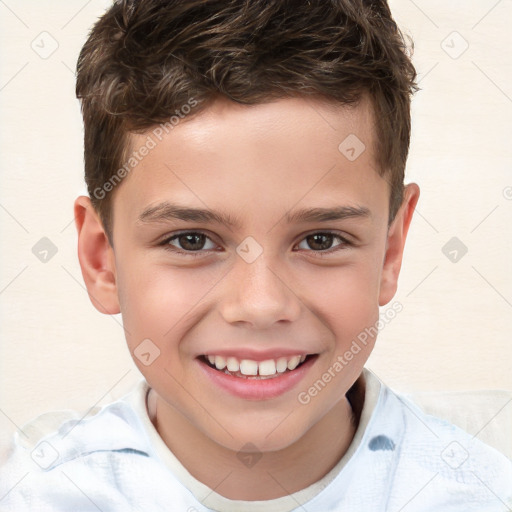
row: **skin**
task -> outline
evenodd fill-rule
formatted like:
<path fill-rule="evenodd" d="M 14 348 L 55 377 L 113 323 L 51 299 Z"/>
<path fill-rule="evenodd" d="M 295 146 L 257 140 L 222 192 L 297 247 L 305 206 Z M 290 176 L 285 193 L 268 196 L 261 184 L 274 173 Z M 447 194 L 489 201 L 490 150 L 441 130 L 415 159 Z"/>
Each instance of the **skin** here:
<path fill-rule="evenodd" d="M 82 272 L 91 300 L 98 310 L 109 315 L 121 312 L 131 353 L 148 337 L 161 353 L 148 367 L 135 356 L 134 360 L 156 395 L 156 427 L 162 439 L 192 475 L 226 498 L 242 500 L 268 500 L 298 491 L 321 479 L 342 458 L 354 436 L 353 413 L 345 394 L 360 375 L 375 343 L 374 337 L 307 405 L 298 401 L 299 393 L 307 390 L 344 354 L 358 334 L 378 322 L 378 307 L 388 304 L 395 294 L 407 232 L 420 191 L 416 184 L 407 185 L 402 207 L 388 227 L 389 185 L 377 172 L 373 150 L 373 111 L 366 97 L 353 108 L 297 97 L 249 107 L 220 99 L 200 113 L 182 121 L 152 149 L 113 192 L 113 249 L 89 198 L 82 196 L 75 201 L 75 216 L 79 239 L 78 251 Z M 203 375 L 197 356 L 240 347 L 261 350 L 286 348 L 319 356 L 297 386 L 274 399 L 244 400 L 217 388 Z M 178 202 L 187 206 L 220 210 L 240 220 L 240 228 L 211 223 L 170 220 L 148 223 L 137 220 L 142 211 L 163 201 Z M 341 206 L 366 207 L 370 215 L 327 222 L 286 223 L 283 215 L 301 208 Z M 170 247 L 199 253 L 198 257 L 176 254 L 160 243 L 182 230 L 203 232 L 208 238 L 197 241 L 174 239 Z M 367 148 L 356 160 L 350 161 L 337 148 L 349 134 L 356 134 Z M 238 255 L 235 249 L 250 235 L 264 251 L 250 264 Z M 249 469 L 236 454 L 250 442 L 263 457 Z M 307 236 L 331 230 L 350 241 L 349 245 L 334 237 L 315 242 Z M 150 131 L 131 137 L 133 150 L 143 146 Z"/>

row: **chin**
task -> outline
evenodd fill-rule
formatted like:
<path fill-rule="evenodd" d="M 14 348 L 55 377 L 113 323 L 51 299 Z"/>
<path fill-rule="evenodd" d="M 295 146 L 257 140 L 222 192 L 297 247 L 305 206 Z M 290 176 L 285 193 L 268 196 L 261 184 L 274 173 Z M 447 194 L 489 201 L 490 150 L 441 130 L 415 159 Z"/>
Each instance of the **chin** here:
<path fill-rule="evenodd" d="M 308 427 L 298 425 L 295 417 L 292 422 L 293 413 L 288 419 L 286 414 L 282 414 L 278 420 L 272 417 L 272 421 L 261 421 L 242 422 L 236 426 L 231 425 L 228 429 L 229 433 L 222 431 L 222 435 L 211 436 L 211 432 L 207 435 L 211 440 L 227 449 L 238 453 L 254 451 L 262 452 L 275 452 L 284 450 L 292 445 L 303 437 L 308 431 Z"/>

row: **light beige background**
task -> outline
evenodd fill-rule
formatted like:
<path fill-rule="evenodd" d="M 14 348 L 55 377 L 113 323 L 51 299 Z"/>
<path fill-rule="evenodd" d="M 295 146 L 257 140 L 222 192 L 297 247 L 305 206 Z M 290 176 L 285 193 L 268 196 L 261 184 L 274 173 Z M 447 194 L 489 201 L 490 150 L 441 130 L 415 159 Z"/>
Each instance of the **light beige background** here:
<path fill-rule="evenodd" d="M 512 17 L 512 0 L 415 0 L 390 0 L 391 8 L 400 27 L 415 40 L 414 60 L 422 89 L 413 99 L 413 134 L 406 182 L 416 181 L 423 191 L 410 233 L 397 297 L 404 310 L 384 328 L 367 366 L 397 391 L 502 389 L 512 390 L 512 148 L 512 71 L 510 21 Z M 77 100 L 74 96 L 74 70 L 78 53 L 93 22 L 109 4 L 106 0 L 30 1 L 0 0 L 1 69 L 0 74 L 0 221 L 2 240 L 0 275 L 1 340 L 0 351 L 0 428 L 13 429 L 38 414 L 55 409 L 76 409 L 83 412 L 123 395 L 140 376 L 125 346 L 120 316 L 110 317 L 99 314 L 91 305 L 84 287 L 76 253 L 76 238 L 72 207 L 74 198 L 83 192 L 82 124 Z M 42 237 L 49 238 L 58 252 L 44 264 L 31 251 Z M 443 247 L 455 236 L 469 251 L 454 264 L 442 251 Z"/>

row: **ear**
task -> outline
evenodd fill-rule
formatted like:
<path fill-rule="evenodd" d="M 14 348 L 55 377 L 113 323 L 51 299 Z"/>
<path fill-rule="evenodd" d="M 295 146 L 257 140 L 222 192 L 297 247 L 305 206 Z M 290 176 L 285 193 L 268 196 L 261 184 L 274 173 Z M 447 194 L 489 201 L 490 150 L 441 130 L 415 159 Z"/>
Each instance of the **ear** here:
<path fill-rule="evenodd" d="M 401 206 L 388 230 L 386 245 L 386 250 L 381 277 L 379 297 L 379 306 L 383 306 L 390 302 L 396 292 L 397 288 L 398 278 L 401 266 L 404 248 L 407 234 L 413 214 L 415 208 L 419 198 L 420 190 L 417 184 L 411 183 L 406 186 L 404 192 L 404 199 Z"/>
<path fill-rule="evenodd" d="M 120 309 L 117 290 L 114 253 L 100 219 L 93 206 L 89 197 L 81 196 L 75 200 L 74 206 L 75 222 L 78 234 L 78 255 L 83 277 L 91 302 L 98 311 L 105 314 L 118 314 Z"/>

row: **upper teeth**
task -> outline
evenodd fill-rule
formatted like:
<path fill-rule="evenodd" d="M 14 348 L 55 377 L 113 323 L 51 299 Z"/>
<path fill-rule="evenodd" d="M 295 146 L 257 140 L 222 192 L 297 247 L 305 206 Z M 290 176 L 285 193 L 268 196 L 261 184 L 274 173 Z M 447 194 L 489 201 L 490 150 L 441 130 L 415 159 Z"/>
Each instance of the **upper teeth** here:
<path fill-rule="evenodd" d="M 275 360 L 271 359 L 258 362 L 253 360 L 245 359 L 239 360 L 234 357 L 227 357 L 212 355 L 208 355 L 207 360 L 219 370 L 224 370 L 226 367 L 229 372 L 239 372 L 244 375 L 251 376 L 261 375 L 262 376 L 269 376 L 278 373 L 282 373 L 288 370 L 293 370 L 306 359 L 306 355 L 297 355 L 290 357 L 282 357 Z"/>

